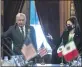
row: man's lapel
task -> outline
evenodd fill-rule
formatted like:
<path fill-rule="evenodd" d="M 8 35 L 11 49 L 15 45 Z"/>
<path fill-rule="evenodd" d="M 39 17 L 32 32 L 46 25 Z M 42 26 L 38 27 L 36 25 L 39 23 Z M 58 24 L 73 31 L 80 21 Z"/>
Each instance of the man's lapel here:
<path fill-rule="evenodd" d="M 19 27 L 17 25 L 16 30 L 17 34 L 19 37 L 19 38 L 23 39 L 22 33 L 20 31 Z"/>
<path fill-rule="evenodd" d="M 25 25 L 25 40 L 28 34 L 28 27 L 29 26 Z"/>
<path fill-rule="evenodd" d="M 28 27 L 29 26 L 25 25 L 25 38 L 23 38 L 22 33 L 20 31 L 19 27 L 17 25 L 16 29 L 17 35 L 22 39 L 26 39 L 28 34 Z"/>

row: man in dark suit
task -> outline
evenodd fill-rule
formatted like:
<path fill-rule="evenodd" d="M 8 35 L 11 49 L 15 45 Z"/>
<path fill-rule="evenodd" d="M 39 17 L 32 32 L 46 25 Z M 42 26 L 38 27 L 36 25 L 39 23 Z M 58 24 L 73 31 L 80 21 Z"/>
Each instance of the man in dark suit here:
<path fill-rule="evenodd" d="M 26 18 L 25 14 L 21 13 L 18 13 L 16 16 L 16 24 L 12 26 L 11 25 L 7 31 L 3 33 L 2 38 L 9 37 L 10 37 L 13 43 L 13 49 L 12 49 L 14 53 L 14 55 L 21 55 L 21 49 L 23 46 L 23 44 L 26 38 L 30 39 L 29 38 L 27 35 L 28 33 L 28 26 L 26 24 Z"/>

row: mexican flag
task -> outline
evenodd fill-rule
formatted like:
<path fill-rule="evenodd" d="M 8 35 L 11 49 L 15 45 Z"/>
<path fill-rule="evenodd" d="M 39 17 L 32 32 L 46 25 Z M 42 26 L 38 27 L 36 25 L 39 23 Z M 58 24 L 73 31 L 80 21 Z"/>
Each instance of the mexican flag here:
<path fill-rule="evenodd" d="M 58 48 L 57 53 L 59 57 L 62 57 L 63 56 L 62 52 L 64 49 L 64 45 L 62 45 Z"/>
<path fill-rule="evenodd" d="M 73 40 L 69 41 L 65 46 L 63 52 L 64 59 L 68 62 L 76 58 L 76 56 L 77 58 L 79 54 L 75 44 Z"/>

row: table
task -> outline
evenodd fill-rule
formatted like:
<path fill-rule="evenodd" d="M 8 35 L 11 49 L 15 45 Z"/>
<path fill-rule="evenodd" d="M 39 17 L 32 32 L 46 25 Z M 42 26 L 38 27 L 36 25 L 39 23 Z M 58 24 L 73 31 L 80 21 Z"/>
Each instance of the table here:
<path fill-rule="evenodd" d="M 52 67 L 69 67 L 69 65 L 65 65 L 64 63 L 64 66 L 63 66 L 59 64 L 42 64 L 38 63 L 34 65 L 32 66 L 34 67 L 38 67 L 40 66 L 44 67 L 42 66 L 49 67 L 47 66 Z"/>

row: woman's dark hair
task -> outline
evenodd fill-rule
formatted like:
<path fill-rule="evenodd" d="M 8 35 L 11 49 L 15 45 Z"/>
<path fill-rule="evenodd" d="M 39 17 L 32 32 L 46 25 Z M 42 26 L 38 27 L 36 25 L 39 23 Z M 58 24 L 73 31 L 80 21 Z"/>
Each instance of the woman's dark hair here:
<path fill-rule="evenodd" d="M 67 21 L 71 21 L 74 25 L 78 22 L 77 21 L 75 17 L 73 17 L 69 18 L 66 22 L 67 24 Z"/>
<path fill-rule="evenodd" d="M 67 24 L 67 21 L 71 21 L 73 25 L 74 24 L 75 25 L 75 29 L 80 31 L 80 26 L 79 25 L 76 17 L 73 17 L 69 18 L 66 22 Z"/>

